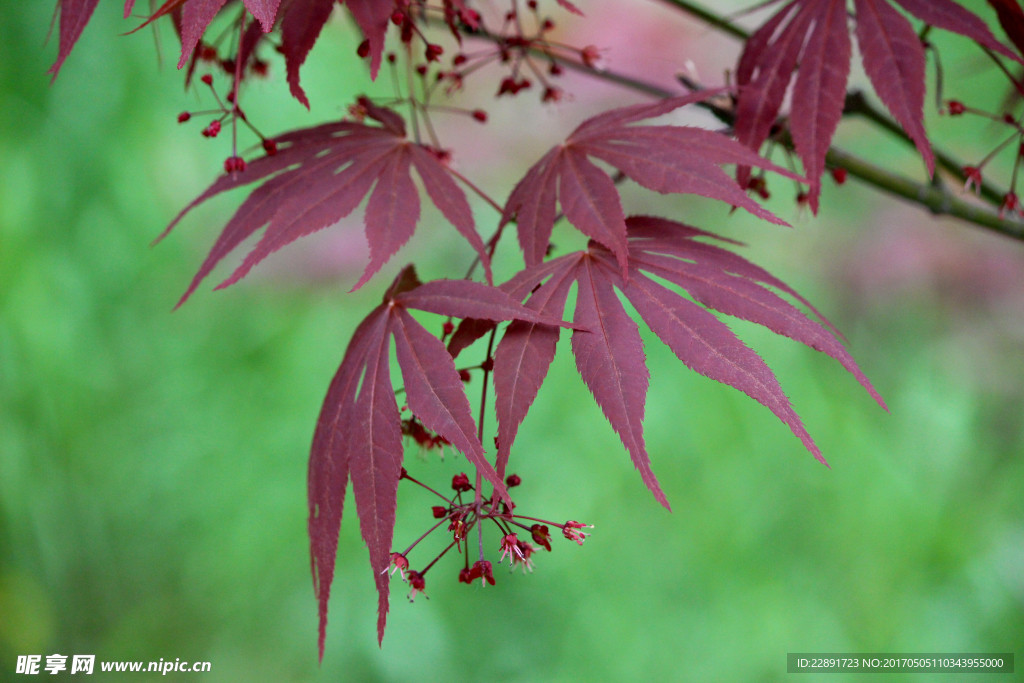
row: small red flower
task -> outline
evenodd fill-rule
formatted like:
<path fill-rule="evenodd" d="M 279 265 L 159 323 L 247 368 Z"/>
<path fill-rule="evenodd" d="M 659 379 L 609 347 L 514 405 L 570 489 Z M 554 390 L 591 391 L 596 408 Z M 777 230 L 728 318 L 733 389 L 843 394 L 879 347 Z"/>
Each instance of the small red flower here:
<path fill-rule="evenodd" d="M 533 565 L 532 555 L 538 550 L 528 543 L 522 541 L 518 541 L 516 554 L 512 555 L 511 560 L 513 568 L 520 564 L 523 568 L 524 574 L 528 571 L 532 573 Z"/>
<path fill-rule="evenodd" d="M 480 560 L 473 565 L 469 572 L 466 583 L 471 584 L 476 578 L 482 578 L 481 585 L 484 585 L 484 581 L 493 586 L 495 583 L 491 562 L 484 560 Z"/>
<path fill-rule="evenodd" d="M 357 55 L 361 58 L 366 58 L 370 53 L 370 44 L 368 40 L 363 40 L 360 44 L 357 49 Z"/>
<path fill-rule="evenodd" d="M 982 182 L 982 175 L 980 167 L 966 166 L 963 169 L 966 179 L 965 186 L 965 190 L 971 190 L 973 188 L 977 194 L 980 194 L 980 190 Z"/>
<path fill-rule="evenodd" d="M 459 474 L 454 476 L 452 480 L 452 489 L 458 492 L 467 492 L 472 489 L 468 476 L 464 473 Z"/>
<path fill-rule="evenodd" d="M 441 519 L 447 516 L 448 512 L 448 508 L 441 506 L 432 506 L 432 512 L 434 519 Z"/>
<path fill-rule="evenodd" d="M 187 112 L 183 112 L 178 115 L 177 120 L 179 124 L 189 121 L 191 117 L 191 113 Z"/>
<path fill-rule="evenodd" d="M 393 552 L 391 555 L 391 565 L 394 567 L 391 571 L 391 576 L 396 571 L 400 572 L 402 579 L 406 581 L 406 571 L 409 567 L 409 563 L 406 557 L 402 554 Z M 384 569 L 384 573 L 387 573 L 388 569 Z"/>
<path fill-rule="evenodd" d="M 595 69 L 599 68 L 601 57 L 600 49 L 593 45 L 587 45 L 580 52 L 581 59 L 586 66 Z"/>
<path fill-rule="evenodd" d="M 486 111 L 480 109 L 476 109 L 471 113 L 473 118 L 481 123 L 486 123 L 488 119 L 488 115 Z"/>
<path fill-rule="evenodd" d="M 951 116 L 958 116 L 964 114 L 966 110 L 965 104 L 955 100 L 950 100 L 948 103 L 948 111 Z"/>
<path fill-rule="evenodd" d="M 521 479 L 518 475 L 514 474 L 510 474 L 505 481 L 507 487 L 510 488 L 518 486 L 521 484 Z"/>
<path fill-rule="evenodd" d="M 500 544 L 500 549 L 503 553 L 499 559 L 500 564 L 508 554 L 513 557 L 513 562 L 516 557 L 522 558 L 522 554 L 519 548 L 519 542 L 516 534 L 512 533 L 503 537 Z"/>
<path fill-rule="evenodd" d="M 999 214 L 1000 218 L 1003 218 L 1007 212 L 1021 214 L 1021 204 L 1018 196 L 1013 192 L 1009 192 L 1004 197 L 1002 206 Z"/>
<path fill-rule="evenodd" d="M 201 81 L 205 84 L 209 86 L 212 86 L 213 78 L 211 74 L 205 74 L 201 77 Z"/>
<path fill-rule="evenodd" d="M 443 335 L 446 336 L 451 335 L 455 328 L 454 325 L 450 321 L 446 321 L 443 325 Z"/>
<path fill-rule="evenodd" d="M 471 381 L 471 376 L 470 372 L 466 369 L 462 369 L 458 371 L 461 382 L 467 383 Z"/>
<path fill-rule="evenodd" d="M 272 139 L 267 138 L 262 141 L 263 148 L 268 156 L 273 156 L 277 154 L 278 149 L 276 141 Z"/>
<path fill-rule="evenodd" d="M 590 533 L 579 531 L 579 530 L 585 528 L 593 528 L 593 524 L 589 526 L 575 521 L 567 521 L 563 529 L 563 534 L 566 539 L 574 541 L 582 546 L 585 539 Z"/>
<path fill-rule="evenodd" d="M 550 541 L 551 539 L 549 529 L 546 525 L 534 524 L 530 529 L 533 540 L 550 552 L 551 550 Z"/>
<path fill-rule="evenodd" d="M 443 54 L 444 51 L 442 46 L 435 44 L 428 44 L 425 51 L 425 57 L 428 62 L 438 61 L 439 57 Z"/>
<path fill-rule="evenodd" d="M 233 156 L 225 159 L 224 166 L 225 172 L 229 173 L 245 171 L 247 166 L 245 160 L 237 156 Z"/>
<path fill-rule="evenodd" d="M 414 570 L 410 570 L 406 577 L 411 589 L 410 593 L 408 597 L 410 601 L 413 601 L 418 593 L 425 593 L 425 579 L 422 574 Z"/>
<path fill-rule="evenodd" d="M 460 570 L 459 575 L 459 582 L 469 584 L 472 582 L 472 571 L 467 567 Z"/>
<path fill-rule="evenodd" d="M 841 185 L 845 183 L 847 178 L 848 173 L 845 168 L 834 168 L 831 172 L 832 176 L 834 180 L 837 185 Z"/>

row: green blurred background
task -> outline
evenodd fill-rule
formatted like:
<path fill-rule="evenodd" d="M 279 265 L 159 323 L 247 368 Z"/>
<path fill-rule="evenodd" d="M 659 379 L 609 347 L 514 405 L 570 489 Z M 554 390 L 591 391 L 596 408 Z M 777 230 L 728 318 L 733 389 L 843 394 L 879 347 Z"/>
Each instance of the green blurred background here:
<path fill-rule="evenodd" d="M 566 340 L 519 438 L 511 469 L 521 475 L 520 510 L 550 519 L 582 519 L 597 526 L 583 548 L 559 538 L 529 577 L 498 571 L 496 588 L 457 585 L 458 559 L 448 558 L 428 575 L 428 600 L 405 601 L 406 587 L 394 580 L 391 618 L 383 649 L 376 646 L 374 584 L 351 506 L 343 524 L 325 658 L 316 664 L 316 618 L 306 541 L 305 460 L 320 402 L 351 332 L 400 264 L 414 259 L 427 278 L 460 273 L 471 257 L 463 242 L 429 210 L 412 244 L 362 292 L 347 294 L 365 261 L 358 216 L 267 261 L 239 286 L 213 294 L 207 285 L 179 312 L 170 311 L 238 197 L 206 206 L 156 249 L 147 245 L 172 216 L 214 178 L 229 146 L 199 137 L 200 123 L 177 126 L 176 113 L 210 105 L 181 87 L 172 35 L 162 32 L 162 68 L 149 32 L 124 38 L 119 3 L 105 0 L 54 86 L 45 74 L 56 49 L 43 46 L 52 3 L 0 1 L 0 680 L 12 679 L 17 654 L 96 654 L 98 660 L 208 659 L 213 671 L 176 677 L 217 681 L 777 681 L 786 678 L 786 652 L 1017 651 L 1024 642 L 1024 250 L 1021 245 L 956 222 L 936 220 L 854 183 L 827 186 L 820 217 L 795 211 L 792 187 L 774 178 L 771 207 L 796 225 L 793 230 L 772 227 L 708 202 L 623 189 L 628 210 L 668 214 L 751 243 L 743 253 L 800 289 L 847 333 L 851 351 L 892 408 L 886 415 L 834 361 L 747 324 L 733 326 L 769 361 L 833 468 L 819 466 L 773 416 L 740 393 L 690 373 L 645 329 L 652 379 L 646 418 L 648 448 L 674 513 L 654 503 L 575 371 Z M 472 128 L 462 118 L 447 130 L 464 165 L 501 199 L 527 166 L 594 108 L 639 101 L 633 94 L 570 79 L 573 101 L 542 109 L 531 96 L 495 102 L 488 91 L 462 99 L 492 112 L 490 128 Z M 303 72 L 313 114 L 289 98 L 276 60 L 268 80 L 250 85 L 243 103 L 268 134 L 338 116 L 358 92 L 387 93 L 387 84 L 372 86 L 353 54 L 358 40 L 345 18 L 335 17 Z M 656 4 L 633 0 L 615 7 L 592 5 L 574 43 L 629 44 L 612 12 L 625 12 L 694 59 L 709 82 L 734 59 L 738 47 Z M 948 96 L 995 108 L 1006 88 L 967 45 L 942 36 Z M 920 161 L 881 134 L 846 123 L 837 141 L 870 158 L 920 176 Z M 1003 133 L 990 127 L 938 118 L 931 113 L 931 132 L 971 161 L 981 158 Z M 395 542 L 403 546 L 428 526 L 430 499 L 402 486 Z M 410 445 L 406 467 L 437 487 L 467 466 L 461 456 L 426 457 Z M 611 66 L 665 82 L 682 66 L 660 53 L 653 67 L 625 49 Z M 506 278 L 520 264 L 511 238 L 497 272 Z M 483 204 L 476 210 L 482 234 L 490 234 L 496 217 Z M 554 239 L 564 250 L 579 240 L 561 227 Z M 946 680 L 949 676 L 877 676 L 876 680 Z M 853 680 L 834 674 L 804 680 Z"/>

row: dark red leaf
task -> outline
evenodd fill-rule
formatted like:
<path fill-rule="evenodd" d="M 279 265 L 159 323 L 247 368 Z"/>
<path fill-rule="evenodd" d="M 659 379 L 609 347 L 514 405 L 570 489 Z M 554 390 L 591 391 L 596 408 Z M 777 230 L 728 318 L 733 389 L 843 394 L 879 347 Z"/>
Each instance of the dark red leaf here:
<path fill-rule="evenodd" d="M 247 197 L 225 228 L 180 302 L 179 306 L 226 255 L 265 225 L 267 231 L 246 259 L 218 288 L 226 287 L 238 281 L 267 256 L 296 239 L 332 225 L 353 211 L 372 188 L 364 219 L 372 259 L 355 288 L 362 286 L 412 235 L 420 214 L 419 195 L 410 173 L 414 161 L 431 198 L 480 254 L 484 248 L 473 226 L 463 191 L 449 179 L 440 176 L 447 173 L 441 165 L 426 157 L 429 153 L 387 129 L 350 122 L 336 122 L 277 136 L 278 153 L 252 161 L 244 172 L 225 174 L 180 213 L 157 240 L 164 238 L 190 210 L 216 195 L 259 180 L 265 181 Z M 386 121 L 385 113 L 395 115 L 390 110 L 378 109 L 375 114 Z"/>
<path fill-rule="evenodd" d="M 924 159 L 930 176 L 934 171 L 935 160 L 923 124 L 923 112 L 925 93 L 925 55 L 923 46 L 911 24 L 885 0 L 855 0 L 857 19 L 856 33 L 864 67 L 879 98 L 912 139 Z"/>
<path fill-rule="evenodd" d="M 460 318 L 472 318 L 496 321 L 518 320 L 572 328 L 570 323 L 563 323 L 560 319 L 541 314 L 524 306 L 500 289 L 466 280 L 436 280 L 423 285 L 410 292 L 396 296 L 395 301 L 405 307 Z"/>
<path fill-rule="evenodd" d="M 399 414 L 389 372 L 388 338 L 383 336 L 368 348 L 362 385 L 349 418 L 350 469 L 362 536 L 368 547 L 371 566 L 379 594 L 378 615 L 378 640 L 382 642 L 388 609 L 390 551 L 394 526 L 398 484 L 401 474 L 404 453 Z M 391 314 L 388 327 L 396 324 Z"/>
<path fill-rule="evenodd" d="M 568 220 L 584 234 L 609 248 L 617 257 L 621 267 L 625 272 L 627 255 L 625 218 L 618 194 L 613 182 L 604 172 L 588 160 L 583 152 L 567 149 L 560 155 L 559 172 L 559 201 Z"/>
<path fill-rule="evenodd" d="M 425 189 L 433 202 L 449 222 L 466 238 L 477 253 L 484 268 L 487 281 L 493 284 L 493 278 L 490 259 L 483 242 L 476 230 L 471 208 L 464 193 L 454 181 L 449 173 L 434 156 L 421 147 L 410 147 L 413 163 L 423 183 Z"/>
<path fill-rule="evenodd" d="M 333 11 L 335 0 L 289 0 L 282 10 L 281 31 L 281 48 L 285 58 L 287 78 L 292 95 L 309 109 L 309 101 L 300 85 L 299 71 Z"/>
<path fill-rule="evenodd" d="M 186 0 L 182 7 L 182 31 L 181 35 L 182 49 L 178 65 L 179 70 L 185 66 L 206 29 L 224 5 L 227 0 Z M 159 10 L 147 23 L 160 14 L 164 10 Z"/>
<path fill-rule="evenodd" d="M 419 195 L 410 175 L 411 157 L 406 146 L 402 145 L 387 157 L 386 165 L 378 172 L 378 181 L 367 205 L 365 215 L 366 233 L 370 249 L 370 262 L 360 279 L 352 289 L 353 292 L 367 282 L 412 236 L 420 214 Z"/>
<path fill-rule="evenodd" d="M 308 475 L 309 530 L 313 581 L 319 607 L 319 653 L 322 660 L 326 632 L 328 604 L 336 557 L 338 539 L 353 448 L 349 438 L 353 431 L 350 426 L 359 383 L 363 375 L 369 349 L 381 346 L 386 339 L 388 317 L 386 307 L 380 306 L 361 323 L 352 337 L 340 367 L 331 383 L 318 420 L 310 456 Z"/>
<path fill-rule="evenodd" d="M 740 206 L 770 221 L 785 224 L 751 200 L 718 166 L 731 163 L 756 165 L 799 180 L 795 175 L 776 166 L 723 135 L 700 129 L 674 126 L 628 126 L 641 120 L 666 114 L 685 105 L 721 95 L 724 90 L 710 90 L 648 104 L 632 106 L 605 112 L 582 123 L 562 145 L 553 149 L 531 168 L 511 193 L 503 213 L 503 224 L 515 218 L 520 245 L 528 267 L 541 263 L 546 253 L 556 212 L 556 196 L 566 217 L 577 229 L 612 250 L 619 259 L 624 273 L 626 258 L 624 216 L 614 184 L 603 171 L 588 160 L 588 156 L 596 157 L 614 166 L 641 185 L 662 193 L 693 193 Z"/>
<path fill-rule="evenodd" d="M 775 277 L 732 252 L 697 240 L 701 237 L 733 242 L 696 228 L 650 216 L 627 217 L 630 275 L 623 279 L 618 261 L 611 251 L 592 241 L 586 250 L 526 268 L 500 288 L 519 300 L 533 293 L 526 306 L 552 317 L 560 317 L 573 279 L 579 284 L 575 322 L 589 326 L 590 332 L 574 332 L 572 343 L 578 369 L 660 503 L 665 502 L 650 467 L 643 439 L 642 424 L 648 375 L 638 332 L 615 295 L 614 288 L 622 290 L 654 332 L 692 369 L 747 393 L 773 411 L 820 461 L 825 462 L 766 364 L 711 313 L 643 275 L 642 270 L 680 286 L 701 303 L 728 315 L 754 322 L 836 358 L 884 408 L 885 404 L 841 344 L 830 334 L 831 324 L 796 292 Z M 543 382 L 557 342 L 557 328 L 518 322 L 511 324 L 498 346 L 494 369 L 499 436 L 498 469 L 503 472 L 517 430 Z M 808 307 L 823 322 L 821 326 L 762 284 L 788 294 Z"/>
<path fill-rule="evenodd" d="M 392 323 L 398 361 L 401 368 L 409 407 L 426 428 L 448 440 L 454 447 L 463 452 L 469 461 L 478 467 L 484 476 L 493 486 L 500 497 L 509 500 L 503 481 L 484 457 L 483 447 L 478 438 L 469 403 L 461 380 L 450 355 L 440 341 L 426 330 L 398 305 L 392 308 Z"/>
<path fill-rule="evenodd" d="M 1024 10 L 1017 0 L 988 0 L 988 4 L 996 10 L 999 21 L 1004 31 L 1020 52 L 1024 55 Z"/>
<path fill-rule="evenodd" d="M 646 323 L 686 366 L 710 378 L 737 388 L 767 407 L 786 424 L 820 462 L 827 464 L 784 394 L 774 375 L 761 358 L 744 344 L 721 322 L 711 313 L 634 271 L 625 286 L 624 292 Z"/>
<path fill-rule="evenodd" d="M 447 347 L 449 353 L 454 360 L 460 353 L 495 328 L 496 324 L 492 321 L 472 318 L 466 318 L 460 322 L 449 340 Z"/>

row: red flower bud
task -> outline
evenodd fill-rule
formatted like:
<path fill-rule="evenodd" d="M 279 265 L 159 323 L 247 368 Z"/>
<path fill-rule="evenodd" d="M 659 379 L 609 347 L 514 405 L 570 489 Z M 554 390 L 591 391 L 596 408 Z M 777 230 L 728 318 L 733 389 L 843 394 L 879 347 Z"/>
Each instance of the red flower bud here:
<path fill-rule="evenodd" d="M 452 489 L 458 492 L 466 492 L 472 489 L 468 476 L 464 472 L 454 476 L 452 480 Z"/>
<path fill-rule="evenodd" d="M 531 534 L 534 541 L 550 552 L 551 550 L 549 528 L 545 525 L 535 524 L 531 526 Z"/>
<path fill-rule="evenodd" d="M 958 116 L 964 114 L 966 110 L 965 104 L 955 100 L 950 100 L 948 103 L 948 111 L 951 116 Z"/>
<path fill-rule="evenodd" d="M 366 58 L 370 53 L 370 44 L 368 40 L 363 40 L 359 45 L 357 49 L 357 55 L 361 58 Z"/>
<path fill-rule="evenodd" d="M 191 119 L 191 113 L 187 112 L 183 112 L 178 115 L 177 120 L 179 124 L 187 122 Z"/>
<path fill-rule="evenodd" d="M 432 506 L 432 512 L 434 519 L 441 519 L 447 516 L 448 512 L 448 508 L 441 506 Z"/>
<path fill-rule="evenodd" d="M 437 61 L 443 53 L 443 47 L 436 44 L 428 44 L 425 51 L 425 57 L 428 62 Z"/>
<path fill-rule="evenodd" d="M 443 335 L 446 336 L 450 335 L 455 330 L 454 325 L 450 321 L 446 321 L 443 325 Z"/>
<path fill-rule="evenodd" d="M 846 168 L 834 168 L 831 172 L 832 176 L 834 180 L 837 185 L 841 185 L 845 183 L 848 175 Z"/>
<path fill-rule="evenodd" d="M 482 123 L 486 123 L 488 119 L 488 115 L 486 111 L 479 109 L 477 109 L 472 112 L 472 117 L 476 120 Z"/>
<path fill-rule="evenodd" d="M 205 74 L 201 77 L 201 81 L 205 84 L 209 86 L 212 86 L 213 78 L 211 74 Z"/>
<path fill-rule="evenodd" d="M 278 150 L 277 143 L 272 139 L 263 139 L 262 144 L 263 148 L 268 156 L 273 156 L 277 154 Z"/>
<path fill-rule="evenodd" d="M 507 487 L 510 488 L 518 486 L 521 484 L 521 478 L 515 474 L 511 474 L 506 478 L 505 482 Z"/>
<path fill-rule="evenodd" d="M 458 370 L 458 372 L 461 382 L 467 383 L 471 381 L 471 375 L 469 371 L 465 369 Z"/>
<path fill-rule="evenodd" d="M 203 137 L 213 138 L 217 136 L 221 130 L 221 124 L 219 120 L 215 120 L 210 123 L 202 132 Z"/>

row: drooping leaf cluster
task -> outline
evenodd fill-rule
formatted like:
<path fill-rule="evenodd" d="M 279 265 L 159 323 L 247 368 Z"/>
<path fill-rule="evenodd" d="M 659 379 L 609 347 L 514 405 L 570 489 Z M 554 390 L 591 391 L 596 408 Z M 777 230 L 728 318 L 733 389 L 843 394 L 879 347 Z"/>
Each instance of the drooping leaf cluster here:
<path fill-rule="evenodd" d="M 455 91 L 482 65 L 494 61 L 508 70 L 496 94 L 512 96 L 539 81 L 544 102 L 558 102 L 562 91 L 552 83 L 567 59 L 581 71 L 596 67 L 597 47 L 571 48 L 545 37 L 554 25 L 533 0 L 512 7 L 500 29 L 492 30 L 470 0 L 444 0 L 439 7 L 415 0 L 168 0 L 137 21 L 136 29 L 166 17 L 182 42 L 179 62 L 190 86 L 201 65 L 215 64 L 232 79 L 223 103 L 209 73 L 200 77 L 221 108 L 202 135 L 216 138 L 222 122 L 247 126 L 259 136 L 265 154 L 245 161 L 234 145 L 222 175 L 171 222 L 161 240 L 196 206 L 229 191 L 255 184 L 222 231 L 177 305 L 183 304 L 226 257 L 261 232 L 254 246 L 218 289 L 234 284 L 275 251 L 338 222 L 366 202 L 363 219 L 370 260 L 353 289 L 366 285 L 411 239 L 421 216 L 421 189 L 470 247 L 485 279 L 420 281 L 412 265 L 403 270 L 355 331 L 330 386 L 315 429 L 308 471 L 309 534 L 322 656 L 341 520 L 349 481 L 378 594 L 378 639 L 383 637 L 389 607 L 390 567 L 400 570 L 415 594 L 425 591 L 426 573 L 453 546 L 465 559 L 459 581 L 494 581 L 491 563 L 483 555 L 482 521 L 491 520 L 502 529 L 501 553 L 528 568 L 534 547 L 516 537 L 518 526 L 550 552 L 549 524 L 582 545 L 581 522 L 523 524 L 510 492 L 521 478 L 506 474 L 517 435 L 546 378 L 563 327 L 571 330 L 570 346 L 579 374 L 657 501 L 669 509 L 668 497 L 656 479 L 643 433 L 650 373 L 638 324 L 625 305 L 690 369 L 743 392 L 772 411 L 818 461 L 826 462 L 766 362 L 734 334 L 716 313 L 763 326 L 838 360 L 884 409 L 885 404 L 842 344 L 837 330 L 812 305 L 783 282 L 733 251 L 734 241 L 669 218 L 626 214 L 616 184 L 627 179 L 651 191 L 704 196 L 778 225 L 786 223 L 750 197 L 752 167 L 808 185 L 808 202 L 817 212 L 826 155 L 844 110 L 852 49 L 851 26 L 875 93 L 918 148 L 930 176 L 936 161 L 924 127 L 926 42 L 907 16 L 966 37 L 993 54 L 1021 62 L 1019 55 L 996 39 L 981 18 L 950 0 L 788 0 L 747 41 L 735 70 L 736 88 L 707 89 L 591 116 L 529 168 L 499 206 L 456 170 L 430 126 L 430 145 L 419 135 L 419 116 L 428 123 L 435 90 Z M 384 101 L 361 96 L 342 120 L 265 137 L 255 129 L 239 103 L 241 81 L 265 69 L 262 55 L 271 47 L 281 53 L 291 95 L 310 107 L 298 73 L 337 5 L 344 5 L 364 36 L 358 51 L 375 79 L 384 60 L 390 25 L 404 49 L 406 72 L 422 77 L 422 96 L 409 84 L 406 95 Z M 418 443 L 445 444 L 462 454 L 478 473 L 476 487 L 464 473 L 453 480 L 451 498 L 425 486 L 447 503 L 432 508 L 437 530 L 446 522 L 453 541 L 434 561 L 412 571 L 407 556 L 392 549 L 398 486 L 405 479 L 403 435 L 412 433 Z M 99 0 L 59 0 L 58 74 Z M 438 66 L 443 49 L 424 37 L 433 16 L 461 42 L 474 35 L 491 41 L 491 51 L 452 57 L 450 71 Z M 640 124 L 692 104 L 728 112 L 733 129 Z M 495 287 L 491 258 L 506 228 L 514 223 L 525 267 Z M 454 362 L 474 341 L 489 335 L 487 356 L 472 369 L 483 373 L 480 413 L 476 418 L 465 389 L 470 372 Z M 1016 0 L 989 0 L 1013 45 L 1024 49 L 1024 11 Z M 464 187 L 480 194 L 501 212 L 493 238 L 483 241 Z M 552 255 L 551 235 L 562 218 L 590 240 L 583 251 Z M 759 155 L 768 138 L 792 145 L 804 168 L 804 177 Z M 496 451 L 489 461 L 482 425 L 490 378 L 497 424 Z M 226 57 L 208 29 L 220 16 L 236 29 Z M 447 317 L 439 339 L 412 316 L 413 310 Z M 471 569 L 466 535 L 477 524 L 481 554 Z M 399 388 L 391 375 L 392 349 L 402 376 Z M 584 14 L 574 3 L 556 0 L 572 16 Z M 412 136 L 398 106 L 409 106 Z M 125 1 L 125 18 L 139 9 L 134 0 Z M 562 321 L 570 300 L 575 302 L 571 322 Z M 461 112 L 485 123 L 486 111 Z M 521 20 L 529 11 L 536 21 L 532 31 Z M 1024 140 L 1024 125 L 1008 121 Z M 782 105 L 792 91 L 788 116 Z"/>

